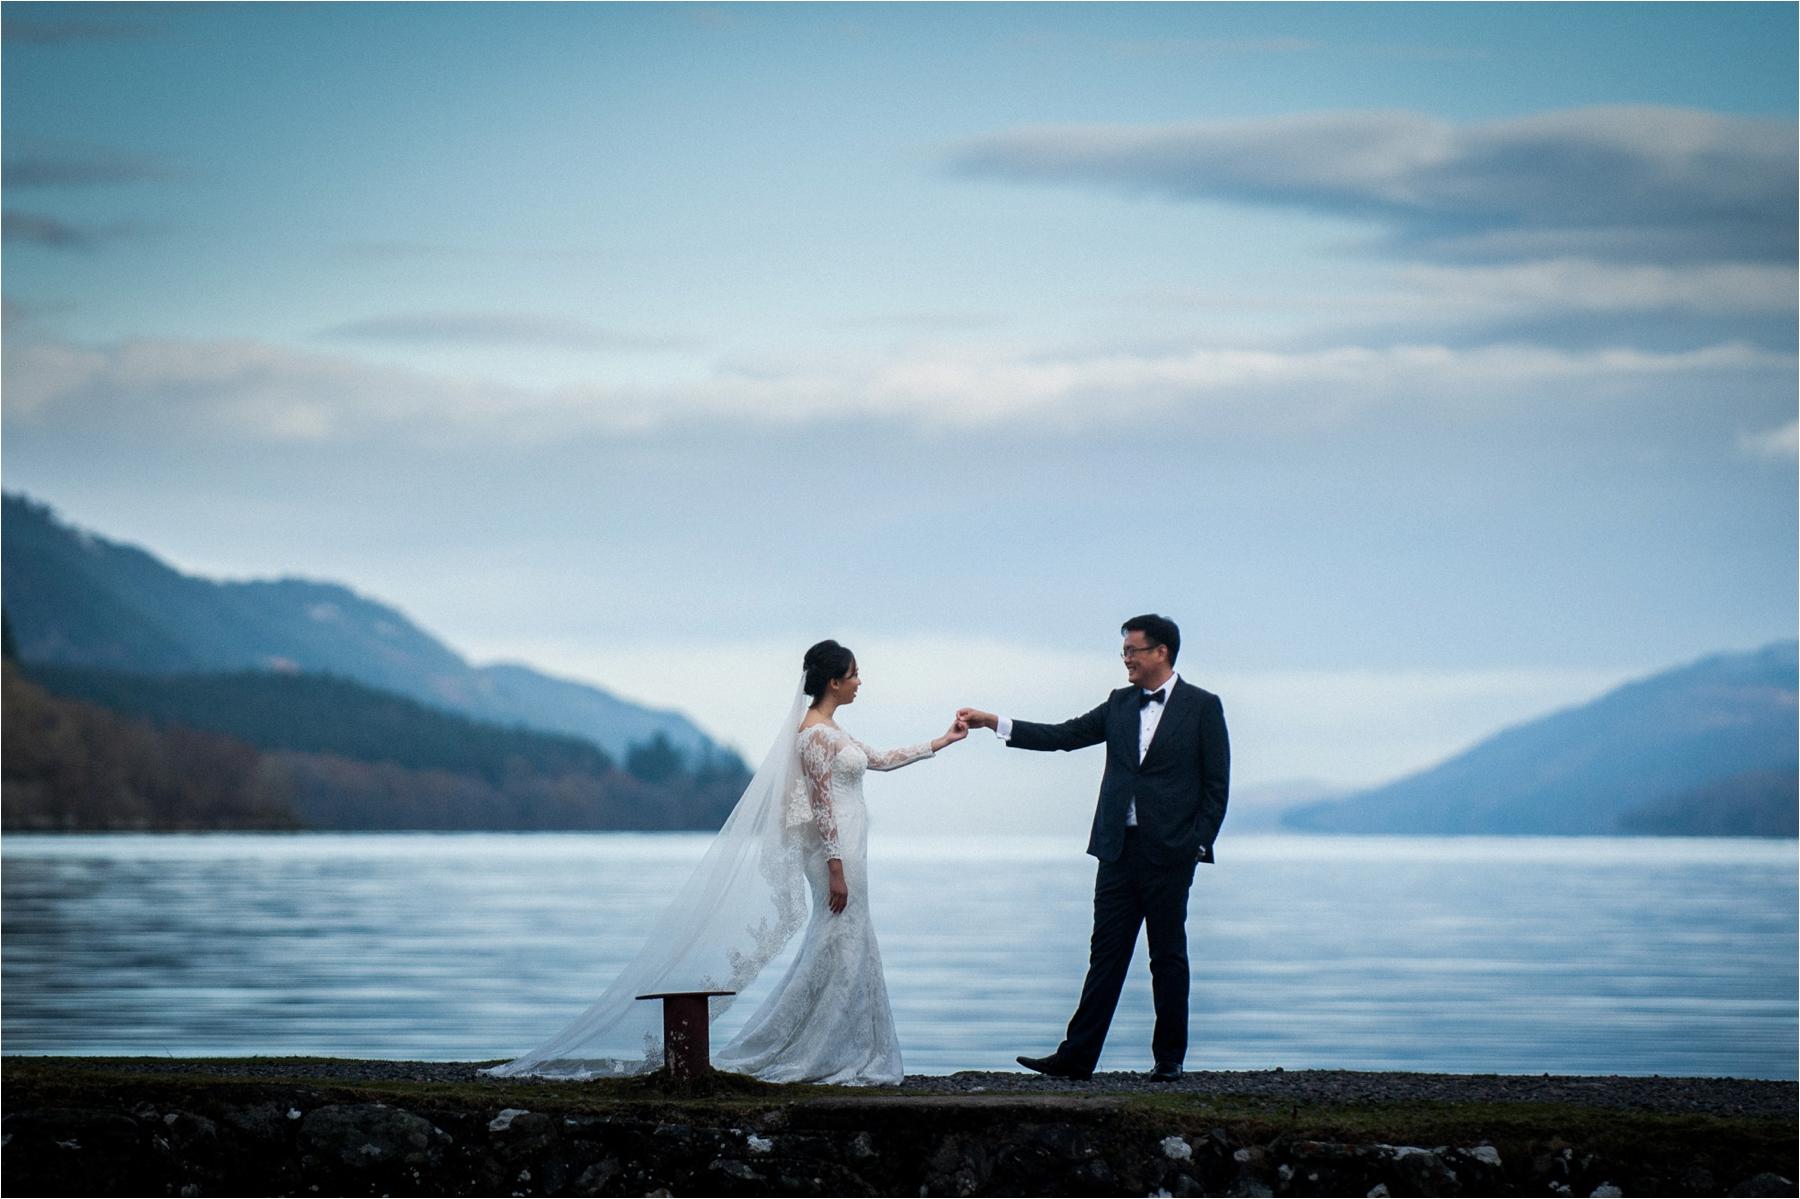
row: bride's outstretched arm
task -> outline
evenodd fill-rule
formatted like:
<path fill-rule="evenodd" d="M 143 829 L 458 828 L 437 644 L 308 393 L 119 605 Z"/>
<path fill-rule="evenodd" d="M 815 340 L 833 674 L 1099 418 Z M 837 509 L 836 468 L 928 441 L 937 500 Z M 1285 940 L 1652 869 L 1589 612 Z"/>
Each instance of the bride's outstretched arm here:
<path fill-rule="evenodd" d="M 969 726 L 959 719 L 954 721 L 947 732 L 929 742 L 890 750 L 876 750 L 859 741 L 855 742 L 868 759 L 869 769 L 881 771 L 893 770 L 934 755 L 938 751 L 966 738 Z"/>

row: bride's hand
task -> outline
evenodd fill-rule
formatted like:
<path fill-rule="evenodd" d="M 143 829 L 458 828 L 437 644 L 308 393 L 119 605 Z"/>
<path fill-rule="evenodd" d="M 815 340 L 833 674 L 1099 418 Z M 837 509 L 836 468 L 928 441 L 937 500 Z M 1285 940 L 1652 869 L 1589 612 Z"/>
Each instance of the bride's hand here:
<path fill-rule="evenodd" d="M 952 724 L 946 733 L 931 744 L 934 752 L 966 738 L 969 732 L 969 724 L 959 716 Z"/>
<path fill-rule="evenodd" d="M 827 903 L 829 910 L 835 914 L 841 914 L 847 906 L 849 894 L 841 863 L 838 859 L 831 859 L 828 864 L 829 876 Z"/>

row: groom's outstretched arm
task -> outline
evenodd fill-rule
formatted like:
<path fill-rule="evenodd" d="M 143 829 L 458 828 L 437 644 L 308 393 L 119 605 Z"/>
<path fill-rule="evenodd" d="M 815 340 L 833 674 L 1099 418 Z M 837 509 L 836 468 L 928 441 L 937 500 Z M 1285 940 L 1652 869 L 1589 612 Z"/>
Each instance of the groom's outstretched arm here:
<path fill-rule="evenodd" d="M 1034 750 L 1074 750 L 1102 743 L 1106 738 L 1106 702 L 1089 712 L 1059 724 L 1043 724 L 1021 720 L 1009 721 L 975 709 L 962 709 L 957 716 L 971 727 L 993 728 L 1013 747 Z"/>

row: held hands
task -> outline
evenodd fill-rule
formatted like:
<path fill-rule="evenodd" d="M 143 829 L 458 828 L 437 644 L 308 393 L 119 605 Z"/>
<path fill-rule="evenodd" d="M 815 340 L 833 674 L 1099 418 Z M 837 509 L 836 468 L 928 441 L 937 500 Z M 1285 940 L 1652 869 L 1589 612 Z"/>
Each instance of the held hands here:
<path fill-rule="evenodd" d="M 946 733 L 931 742 L 932 751 L 936 752 L 967 737 L 969 730 L 969 726 L 959 714 Z"/>
<path fill-rule="evenodd" d="M 957 715 L 958 722 L 968 728 L 978 728 L 993 729 L 997 728 L 998 718 L 994 714 L 967 707 L 958 710 Z"/>

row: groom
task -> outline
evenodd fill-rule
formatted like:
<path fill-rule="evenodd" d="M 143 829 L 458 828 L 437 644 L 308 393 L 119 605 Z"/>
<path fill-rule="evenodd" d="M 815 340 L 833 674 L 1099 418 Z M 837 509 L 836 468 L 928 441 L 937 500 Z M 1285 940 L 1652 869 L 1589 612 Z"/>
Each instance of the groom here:
<path fill-rule="evenodd" d="M 1105 702 L 1084 715 L 1055 725 L 1005 719 L 971 708 L 957 713 L 971 727 L 991 728 L 1012 747 L 1033 750 L 1072 750 L 1105 743 L 1106 764 L 1087 852 L 1098 859 L 1089 968 L 1077 1008 L 1059 1048 L 1047 1058 L 1018 1057 L 1019 1063 L 1040 1073 L 1080 1080 L 1090 1077 L 1098 1061 L 1142 924 L 1147 930 L 1156 1021 L 1153 1035 L 1154 1081 L 1178 1082 L 1187 1045 L 1189 982 L 1185 925 L 1189 892 L 1196 862 L 1213 862 L 1212 846 L 1227 809 L 1229 746 L 1220 699 L 1175 675 L 1181 637 L 1175 622 L 1152 613 L 1124 622 L 1122 655 L 1129 686 L 1113 691 Z"/>

